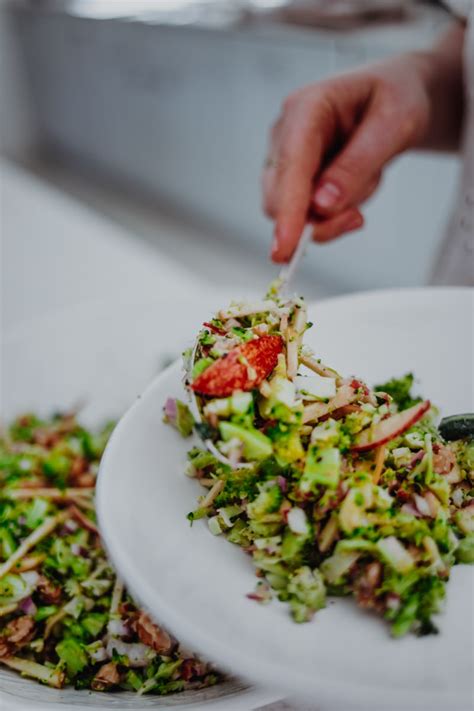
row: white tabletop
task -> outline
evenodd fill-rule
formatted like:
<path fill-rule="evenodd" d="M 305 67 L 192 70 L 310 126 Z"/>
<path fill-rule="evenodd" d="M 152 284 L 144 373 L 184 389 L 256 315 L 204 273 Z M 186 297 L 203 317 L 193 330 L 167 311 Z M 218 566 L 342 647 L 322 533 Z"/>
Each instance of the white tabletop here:
<path fill-rule="evenodd" d="M 2 264 L 3 329 L 11 329 L 28 320 L 86 302 L 117 299 L 117 303 L 159 298 L 163 294 L 171 295 L 177 290 L 192 297 L 196 289 L 201 288 L 200 282 L 189 269 L 137 239 L 133 239 L 129 233 L 50 185 L 10 163 L 2 162 L 0 166 L 2 185 Z"/>

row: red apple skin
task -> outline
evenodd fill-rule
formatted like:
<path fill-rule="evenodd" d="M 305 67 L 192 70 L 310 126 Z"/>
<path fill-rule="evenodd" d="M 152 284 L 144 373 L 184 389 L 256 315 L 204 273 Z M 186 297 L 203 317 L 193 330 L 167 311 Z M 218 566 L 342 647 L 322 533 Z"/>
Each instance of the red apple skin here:
<path fill-rule="evenodd" d="M 359 434 L 350 450 L 357 452 L 366 452 L 385 444 L 401 434 L 408 429 L 419 420 L 431 408 L 431 402 L 428 400 L 417 404 L 406 410 L 396 414 L 380 422 L 371 429 L 365 430 Z M 371 437 L 369 442 L 369 430 Z"/>

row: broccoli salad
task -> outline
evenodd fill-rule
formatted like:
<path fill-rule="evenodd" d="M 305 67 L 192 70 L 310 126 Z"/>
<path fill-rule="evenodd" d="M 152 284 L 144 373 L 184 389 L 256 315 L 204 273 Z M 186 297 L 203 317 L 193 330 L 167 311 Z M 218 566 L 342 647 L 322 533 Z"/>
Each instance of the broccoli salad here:
<path fill-rule="evenodd" d="M 57 416 L 47 421 L 26 414 L 0 434 L 0 663 L 26 676 L 56 688 L 71 684 L 76 688 L 103 691 L 125 689 L 143 693 L 164 694 L 211 685 L 218 680 L 218 675 L 205 663 L 180 648 L 176 640 L 138 608 L 111 567 L 102 548 L 94 514 L 94 490 L 99 461 L 112 427 L 108 425 L 96 434 L 79 425 L 74 416 Z"/>
<path fill-rule="evenodd" d="M 206 489 L 189 521 L 206 518 L 211 534 L 222 535 L 251 555 L 258 581 L 249 598 L 264 604 L 276 597 L 287 604 L 295 622 L 307 622 L 326 604 L 327 595 L 353 595 L 360 606 L 374 611 L 387 620 L 394 638 L 410 632 L 425 634 L 437 631 L 432 616 L 440 610 L 451 568 L 456 563 L 474 562 L 474 446 L 472 421 L 455 437 L 443 437 L 435 425 L 436 411 L 427 400 L 412 396 L 412 374 L 371 388 L 357 376 L 346 377 L 324 363 L 302 342 L 305 332 L 310 327 L 303 298 L 283 299 L 274 288 L 261 303 L 234 303 L 202 326 L 194 350 L 185 353 L 185 385 L 191 405 L 170 398 L 164 406 L 164 419 L 188 437 L 195 429 L 207 446 L 190 449 L 187 473 Z"/>

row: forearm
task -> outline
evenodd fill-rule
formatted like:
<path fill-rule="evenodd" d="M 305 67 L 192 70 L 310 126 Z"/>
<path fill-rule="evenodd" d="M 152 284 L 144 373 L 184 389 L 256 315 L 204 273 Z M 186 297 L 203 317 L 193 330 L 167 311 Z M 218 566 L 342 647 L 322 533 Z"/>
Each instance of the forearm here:
<path fill-rule="evenodd" d="M 465 33 L 465 27 L 459 23 L 449 29 L 430 51 L 414 53 L 413 57 L 425 80 L 431 105 L 429 125 L 417 147 L 435 150 L 455 150 L 459 148 L 464 109 L 463 62 L 463 48 Z"/>

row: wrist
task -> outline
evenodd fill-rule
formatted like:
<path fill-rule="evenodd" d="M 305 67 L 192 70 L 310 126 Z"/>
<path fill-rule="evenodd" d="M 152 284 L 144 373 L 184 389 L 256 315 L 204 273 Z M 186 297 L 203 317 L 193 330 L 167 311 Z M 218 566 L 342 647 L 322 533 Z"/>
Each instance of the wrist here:
<path fill-rule="evenodd" d="M 439 81 L 439 65 L 440 59 L 435 50 L 423 50 L 410 52 L 407 56 L 410 66 L 410 70 L 414 72 L 419 78 L 427 94 L 430 98 L 436 93 L 437 85 Z"/>
<path fill-rule="evenodd" d="M 458 148 L 464 109 L 463 69 L 462 54 L 464 35 L 464 28 L 460 26 L 455 26 L 431 49 L 424 51 L 415 51 L 408 55 L 411 70 L 415 72 L 418 77 L 429 104 L 429 119 L 426 134 L 420 142 L 418 147 L 431 149 L 452 150 Z"/>

